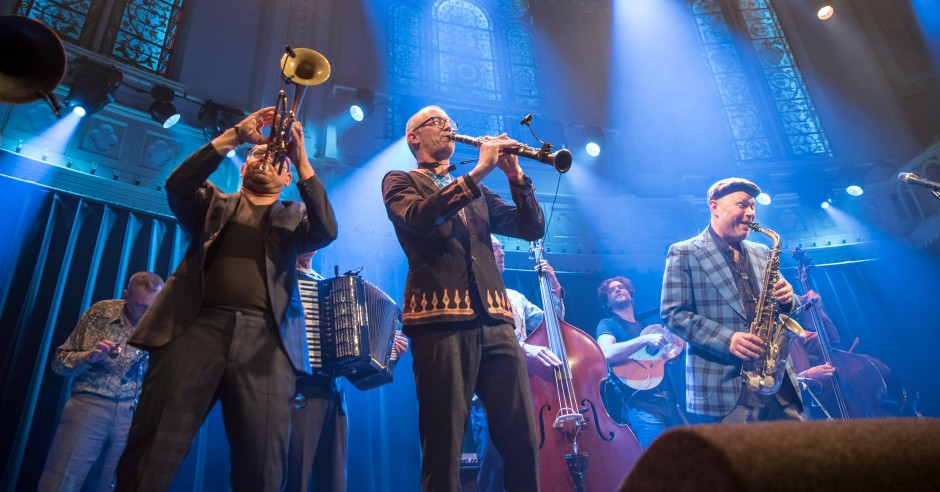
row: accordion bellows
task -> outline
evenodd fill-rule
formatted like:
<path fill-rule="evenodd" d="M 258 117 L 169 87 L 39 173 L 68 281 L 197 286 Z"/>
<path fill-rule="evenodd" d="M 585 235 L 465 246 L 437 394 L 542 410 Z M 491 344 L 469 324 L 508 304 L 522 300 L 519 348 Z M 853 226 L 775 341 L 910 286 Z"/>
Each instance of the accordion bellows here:
<path fill-rule="evenodd" d="M 393 344 L 395 333 L 400 326 L 401 310 L 393 300 L 379 288 L 357 276 L 343 275 L 323 280 L 313 280 L 299 276 L 298 284 L 305 315 L 310 361 L 315 374 L 344 377 L 360 390 L 369 389 L 391 382 L 394 363 Z"/>

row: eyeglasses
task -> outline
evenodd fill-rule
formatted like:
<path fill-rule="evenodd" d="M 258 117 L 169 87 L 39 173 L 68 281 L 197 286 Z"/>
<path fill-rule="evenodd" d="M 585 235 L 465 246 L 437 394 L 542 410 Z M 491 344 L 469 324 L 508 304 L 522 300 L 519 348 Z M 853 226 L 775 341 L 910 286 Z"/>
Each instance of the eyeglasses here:
<path fill-rule="evenodd" d="M 260 159 L 264 158 L 265 154 L 266 154 L 267 150 L 266 148 L 256 148 L 258 149 L 253 149 L 248 155 L 248 157 L 253 157 L 259 159 Z"/>
<path fill-rule="evenodd" d="M 427 126 L 441 127 L 442 128 L 448 124 L 454 132 L 458 129 L 457 123 L 450 119 L 439 116 L 431 116 L 423 122 L 415 127 L 412 131 L 416 131 L 421 128 Z"/>

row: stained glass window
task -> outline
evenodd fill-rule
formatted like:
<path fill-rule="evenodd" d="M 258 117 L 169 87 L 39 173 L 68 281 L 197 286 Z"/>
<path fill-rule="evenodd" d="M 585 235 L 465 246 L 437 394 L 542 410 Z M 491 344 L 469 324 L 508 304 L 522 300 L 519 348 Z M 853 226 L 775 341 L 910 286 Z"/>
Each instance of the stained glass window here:
<path fill-rule="evenodd" d="M 725 108 L 738 160 L 747 161 L 832 156 L 829 143 L 775 11 L 769 0 L 694 0 L 692 7 L 706 56 L 715 77 L 717 87 Z"/>
<path fill-rule="evenodd" d="M 43 21 L 55 30 L 65 41 L 106 55 L 129 65 L 135 66 L 163 76 L 167 75 L 183 8 L 183 0 L 115 0 L 110 13 L 104 12 L 107 2 L 103 0 L 22 0 L 21 13 Z M 95 37 L 100 37 L 101 41 L 96 44 Z M 96 36 L 102 29 L 104 35 Z"/>
<path fill-rule="evenodd" d="M 504 122 L 511 114 L 513 119 L 537 109 L 540 101 L 538 72 L 533 51 L 531 21 L 526 0 L 500 0 L 496 2 L 465 0 L 400 0 L 390 4 L 388 50 L 390 99 L 389 104 L 389 135 L 401 135 L 406 115 L 419 108 L 407 107 L 406 100 L 431 98 L 436 103 L 447 106 L 449 114 L 460 123 L 462 134 L 492 134 L 505 132 Z"/>
<path fill-rule="evenodd" d="M 478 100 L 494 102 L 502 100 L 502 95 L 498 77 L 498 62 L 495 51 L 493 30 L 487 17 L 478 6 L 467 0 L 444 0 L 437 3 L 432 11 L 433 41 L 433 49 L 435 53 L 435 74 L 433 88 L 443 95 L 453 97 L 466 97 Z"/>

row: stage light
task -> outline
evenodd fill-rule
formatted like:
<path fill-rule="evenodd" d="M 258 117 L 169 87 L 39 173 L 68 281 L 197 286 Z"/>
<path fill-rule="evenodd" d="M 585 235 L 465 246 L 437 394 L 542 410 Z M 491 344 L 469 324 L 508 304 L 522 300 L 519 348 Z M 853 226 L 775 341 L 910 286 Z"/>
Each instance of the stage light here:
<path fill-rule="evenodd" d="M 356 103 L 350 106 L 349 111 L 351 116 L 355 121 L 360 122 L 373 113 L 375 108 L 374 95 L 373 91 L 361 88 L 356 90 Z"/>
<path fill-rule="evenodd" d="M 169 128 L 176 124 L 179 120 L 180 116 L 175 107 L 171 102 L 175 96 L 173 90 L 165 86 L 152 86 L 151 95 L 154 100 L 150 107 L 149 111 L 152 119 L 156 122 L 161 124 L 165 128 Z"/>
<path fill-rule="evenodd" d="M 245 113 L 240 109 L 219 104 L 210 99 L 203 104 L 198 114 L 199 121 L 203 128 L 203 134 L 207 141 L 210 141 L 245 118 Z"/>
<path fill-rule="evenodd" d="M 755 176 L 754 177 L 753 182 L 760 187 L 761 191 L 755 199 L 757 203 L 766 206 L 770 204 L 777 193 L 777 189 L 770 176 L 766 174 L 760 174 Z"/>
<path fill-rule="evenodd" d="M 599 144 L 595 142 L 591 141 L 585 145 L 585 150 L 588 155 L 592 157 L 597 157 L 600 153 L 601 148 Z"/>
<path fill-rule="evenodd" d="M 820 207 L 824 210 L 829 208 L 830 207 L 832 202 L 831 199 L 827 199 L 827 200 L 820 203 Z"/>
<path fill-rule="evenodd" d="M 584 136 L 587 143 L 585 145 L 585 152 L 592 157 L 598 157 L 605 142 L 605 135 L 602 129 L 596 126 L 591 125 L 586 127 L 584 131 Z"/>
<path fill-rule="evenodd" d="M 814 12 L 818 19 L 822 20 L 826 20 L 832 17 L 835 11 L 832 5 L 832 0 L 808 0 L 808 7 Z"/>
<path fill-rule="evenodd" d="M 114 92 L 121 84 L 123 77 L 122 73 L 115 68 L 90 61 L 86 58 L 80 58 L 73 62 L 74 69 L 68 94 L 65 100 L 67 106 L 79 116 L 91 115 L 101 110 L 108 104 L 114 101 Z"/>
<path fill-rule="evenodd" d="M 854 197 L 861 196 L 864 192 L 863 188 L 858 185 L 850 185 L 846 187 L 846 193 Z"/>
<path fill-rule="evenodd" d="M 829 182 L 824 172 L 818 169 L 808 169 L 796 173 L 793 177 L 792 189 L 797 191 L 801 205 L 807 208 L 812 208 L 819 207 L 826 208 L 831 202 L 831 195 Z"/>

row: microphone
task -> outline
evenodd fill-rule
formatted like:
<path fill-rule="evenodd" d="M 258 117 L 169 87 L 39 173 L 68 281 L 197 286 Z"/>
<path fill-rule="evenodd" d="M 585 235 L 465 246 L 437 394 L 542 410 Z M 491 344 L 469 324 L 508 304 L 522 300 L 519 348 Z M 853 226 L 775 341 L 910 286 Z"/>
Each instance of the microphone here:
<path fill-rule="evenodd" d="M 532 122 L 533 118 L 533 114 L 528 114 L 520 121 L 520 125 L 528 125 Z"/>
<path fill-rule="evenodd" d="M 290 45 L 286 45 L 285 47 L 285 51 L 287 55 L 288 54 L 290 58 L 296 58 L 296 55 L 294 51 L 291 47 Z"/>
<path fill-rule="evenodd" d="M 898 180 L 905 183 L 922 186 L 930 189 L 934 191 L 940 191 L 940 183 L 922 178 L 913 173 L 907 172 L 898 174 Z"/>

